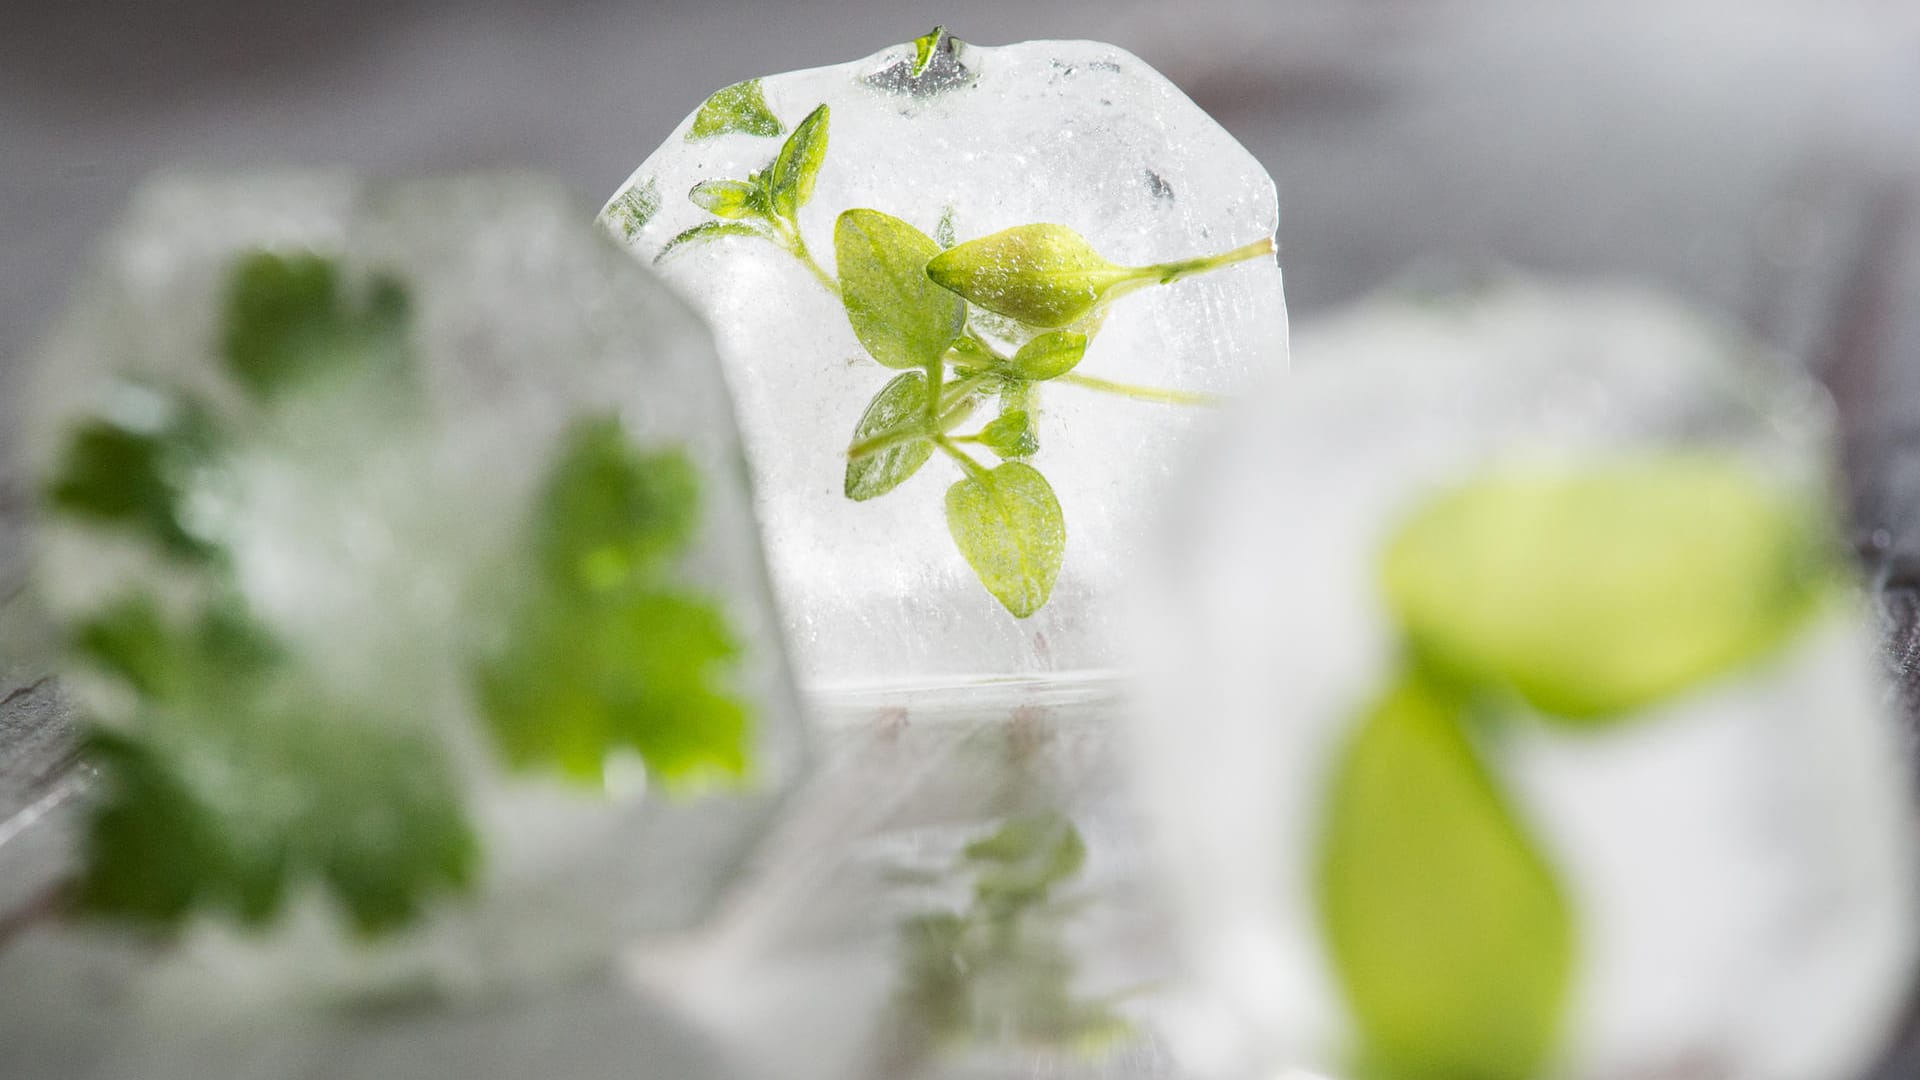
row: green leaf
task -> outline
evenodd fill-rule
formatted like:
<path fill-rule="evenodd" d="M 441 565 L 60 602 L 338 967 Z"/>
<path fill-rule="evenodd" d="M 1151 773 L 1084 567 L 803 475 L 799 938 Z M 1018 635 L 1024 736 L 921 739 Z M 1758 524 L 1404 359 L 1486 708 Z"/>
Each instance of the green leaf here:
<path fill-rule="evenodd" d="M 663 260 L 671 253 L 684 245 L 699 242 L 704 242 L 728 236 L 755 237 L 772 242 L 773 237 L 755 225 L 740 221 L 715 221 L 704 222 L 681 232 L 667 242 L 655 259 L 655 263 Z"/>
<path fill-rule="evenodd" d="M 551 590 L 523 605 L 515 614 L 505 646 L 482 660 L 477 681 L 480 709 L 505 760 L 518 769 L 553 769 L 585 783 L 600 782 L 607 756 L 620 749 L 636 751 L 653 777 L 669 784 L 715 776 L 737 778 L 747 773 L 751 728 L 746 706 L 724 687 L 736 668 L 741 648 L 714 602 L 705 598 L 631 586 L 594 595 Z"/>
<path fill-rule="evenodd" d="M 703 181 L 690 190 L 689 197 L 696 205 L 721 218 L 735 219 L 762 215 L 765 209 L 759 190 L 753 185 L 742 181 L 722 179 Z"/>
<path fill-rule="evenodd" d="M 940 252 L 935 242 L 903 220 L 869 209 L 850 209 L 837 218 L 834 234 L 837 268 L 844 307 L 858 340 L 873 358 L 890 369 L 923 368 L 938 362 L 964 329 L 967 306 L 961 298 L 929 281 L 925 271 L 928 261 Z"/>
<path fill-rule="evenodd" d="M 603 213 L 604 217 L 619 228 L 622 235 L 626 240 L 631 240 L 640 233 L 660 209 L 661 201 L 656 178 L 649 178 L 644 184 L 628 187 L 611 202 Z"/>
<path fill-rule="evenodd" d="M 541 496 L 536 513 L 535 540 L 545 580 L 570 589 L 596 591 L 659 578 L 692 541 L 698 517 L 698 475 L 692 463 L 680 452 L 641 453 L 633 446 L 618 418 L 598 417 L 577 421 L 568 433 Z"/>
<path fill-rule="evenodd" d="M 934 447 L 929 434 L 904 440 L 849 460 L 845 472 L 844 493 L 848 499 L 864 501 L 886 494 L 915 473 L 931 457 Z M 924 425 L 927 406 L 928 380 L 924 373 L 916 371 L 902 374 L 889 381 L 869 404 L 855 427 L 853 444 L 916 425 Z"/>
<path fill-rule="evenodd" d="M 821 104 L 797 125 L 782 147 L 772 166 L 769 181 L 772 206 L 777 215 L 796 222 L 797 210 L 811 200 L 828 145 L 829 107 Z"/>
<path fill-rule="evenodd" d="M 259 251 L 240 260 L 229 279 L 223 340 L 224 356 L 230 374 L 256 397 L 267 399 L 321 376 L 351 373 L 403 374 L 407 360 L 408 300 L 399 282 L 385 274 L 374 277 L 362 295 L 349 295 L 336 262 L 306 253 L 292 256 Z"/>
<path fill-rule="evenodd" d="M 1039 448 L 1037 434 L 1034 429 L 1030 413 L 1022 408 L 1004 412 L 981 431 L 979 440 L 1001 458 L 1023 458 L 1033 455 Z"/>
<path fill-rule="evenodd" d="M 1082 359 L 1088 344 L 1087 335 L 1071 331 L 1055 331 L 1036 336 L 1019 349 L 1011 363 L 1012 372 L 1020 378 L 1031 381 L 1044 381 L 1059 377 L 1072 370 Z"/>
<path fill-rule="evenodd" d="M 1053 491 L 1041 473 L 1024 463 L 1008 462 L 990 471 L 982 469 L 955 483 L 946 495 L 946 517 L 954 542 L 989 592 L 1017 617 L 1027 618 L 1047 603 L 1063 560 L 1066 536 L 1062 512 Z"/>
<path fill-rule="evenodd" d="M 83 631 L 84 648 L 104 671 L 121 676 L 137 700 L 135 723 L 123 731 L 94 726 L 84 748 L 101 781 L 87 827 L 78 899 L 87 912 L 162 926 L 174 925 L 193 912 L 221 912 L 250 924 L 268 924 L 302 882 L 320 883 L 356 927 L 367 934 L 389 931 L 412 921 L 436 896 L 469 888 L 479 855 L 450 760 L 421 725 L 332 701 L 292 667 L 265 631 L 234 610 L 216 607 L 187 630 L 169 626 L 151 601 L 137 597 L 118 604 Z"/>
<path fill-rule="evenodd" d="M 952 248 L 956 242 L 955 211 L 954 205 L 950 203 L 945 206 L 937 223 L 934 238 L 941 249 Z"/>
<path fill-rule="evenodd" d="M 1425 660 L 1463 682 L 1511 689 L 1549 717 L 1590 724 L 1621 716 L 1764 657 L 1796 632 L 1827 592 L 1833 574 L 1819 517 L 1736 460 L 1707 454 L 1669 454 L 1585 466 L 1502 470 L 1443 494 L 1421 507 L 1397 533 L 1383 556 L 1386 598 Z"/>
<path fill-rule="evenodd" d="M 1060 225 L 1035 224 L 1019 226 L 963 243 L 936 256 L 928 264 L 927 273 L 936 283 L 987 310 L 1039 328 L 1062 328 L 1089 314 L 1113 286 L 1140 277 L 1139 271 L 1110 263 L 1098 254 L 1077 232 Z"/>
<path fill-rule="evenodd" d="M 752 79 L 728 86 L 714 93 L 698 109 L 686 141 L 693 141 L 733 132 L 739 132 L 762 137 L 773 137 L 781 134 L 785 128 L 767 106 L 759 79 Z"/>
<path fill-rule="evenodd" d="M 1364 1074 L 1407 1080 L 1527 1080 L 1540 1075 L 1556 1044 L 1576 964 L 1573 918 L 1558 883 L 1464 735 L 1459 703 L 1410 678 L 1371 709 L 1337 767 L 1329 794 L 1318 874 L 1319 905 L 1336 972 L 1361 1034 Z"/>
<path fill-rule="evenodd" d="M 83 421 L 74 429 L 55 472 L 46 487 L 45 499 L 55 512 L 94 524 L 122 529 L 146 538 L 171 555 L 198 561 L 218 554 L 217 543 L 197 526 L 189 509 L 195 491 L 205 486 L 216 467 L 219 438 L 210 415 L 195 404 L 147 387 L 129 384 L 116 388 L 112 407 L 104 415 Z"/>
<path fill-rule="evenodd" d="M 668 783 L 716 775 L 738 778 L 747 772 L 751 727 L 747 706 L 728 691 L 741 651 L 719 606 L 676 582 L 677 563 L 692 545 L 698 518 L 698 478 L 693 465 L 678 451 L 644 453 L 630 443 L 616 418 L 579 421 L 564 440 L 529 525 L 531 570 L 501 575 L 523 584 L 505 610 L 504 626 L 478 658 L 475 674 L 481 713 L 506 761 L 521 769 L 550 768 L 589 782 L 601 778 L 607 756 L 621 749 L 636 751 L 653 776 Z"/>
<path fill-rule="evenodd" d="M 937 26 L 930 32 L 914 40 L 915 56 L 910 74 L 914 78 L 918 78 L 924 74 L 933 61 L 940 40 L 945 34 L 945 26 Z"/>

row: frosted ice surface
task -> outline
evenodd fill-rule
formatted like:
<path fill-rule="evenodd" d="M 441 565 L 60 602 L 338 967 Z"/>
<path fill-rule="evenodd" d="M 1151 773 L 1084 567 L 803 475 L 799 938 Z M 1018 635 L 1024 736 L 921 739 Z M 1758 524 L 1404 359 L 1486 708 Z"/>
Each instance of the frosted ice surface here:
<path fill-rule="evenodd" d="M 224 586 L 333 691 L 451 734 L 465 758 L 484 861 L 481 928 L 451 951 L 457 965 L 565 965 L 573 935 L 591 957 L 605 955 L 598 934 L 684 922 L 702 912 L 804 763 L 804 747 L 744 480 L 744 464 L 710 338 L 698 316 L 582 219 L 577 206 L 544 181 L 482 178 L 369 187 L 339 177 L 302 174 L 241 179 L 169 179 L 142 189 L 41 367 L 27 444 L 37 476 L 55 475 L 79 426 L 107 416 L 131 430 L 164 418 L 172 401 L 198 399 L 230 435 L 225 467 L 184 479 L 193 527 L 219 539 L 230 571 L 204 576 L 126 532 L 49 514 L 36 549 L 36 585 L 55 616 L 69 625 L 128 595 L 147 592 L 183 611 Z M 721 678 L 752 718 L 750 786 L 667 800 L 615 767 L 606 793 L 564 785 L 551 769 L 505 775 L 480 748 L 473 684 L 479 603 L 526 534 L 529 510 L 567 436 L 584 418 L 606 416 L 641 450 L 681 451 L 695 467 L 697 525 L 677 586 L 716 605 L 741 653 Z M 334 259 L 354 296 L 386 276 L 406 293 L 417 407 L 394 403 L 409 392 L 292 390 L 263 404 L 222 360 L 224 314 L 240 258 L 256 251 Z M 119 696 L 83 678 L 78 684 L 88 710 L 113 716 L 126 710 Z"/>
<path fill-rule="evenodd" d="M 950 539 L 942 498 L 962 469 L 939 454 L 895 491 L 855 503 L 842 492 L 847 448 L 867 404 L 894 374 L 866 356 L 838 299 L 787 251 L 758 237 L 728 236 L 665 248 L 686 230 L 716 219 L 688 196 L 696 184 L 719 178 L 742 180 L 769 166 L 787 134 L 820 104 L 830 107 L 829 142 L 812 199 L 798 210 L 799 233 L 827 274 L 834 274 L 835 218 L 850 207 L 882 210 L 937 238 L 945 221 L 960 242 L 1024 224 L 1068 225 L 1111 261 L 1131 266 L 1224 252 L 1274 235 L 1278 210 L 1273 182 L 1248 152 L 1173 85 L 1137 58 L 1110 45 L 1072 40 L 979 47 L 946 36 L 923 58 L 911 42 L 847 64 L 766 77 L 755 84 L 771 120 L 750 108 L 746 126 L 783 133 L 721 132 L 691 116 L 634 172 L 601 219 L 706 315 L 716 331 L 753 466 L 755 499 L 802 680 L 817 688 L 954 685 L 975 677 L 1082 674 L 1116 665 L 1116 598 L 1142 569 L 1136 522 L 1164 490 L 1169 462 L 1212 411 L 1207 405 L 1148 403 L 1061 382 L 1038 386 L 1038 453 L 1029 459 L 1056 491 L 1066 529 L 1065 557 L 1049 602 L 1030 618 L 1016 619 L 989 595 Z M 1250 375 L 1286 366 L 1288 338 L 1281 272 L 1269 256 L 1116 299 L 1075 374 L 1211 396 L 1235 391 Z M 974 324 L 1005 347 L 1025 337 L 975 309 Z M 985 403 L 958 435 L 995 416 Z M 984 465 L 998 464 L 980 445 L 967 446 Z"/>
<path fill-rule="evenodd" d="M 1824 398 L 1785 366 L 1667 301 L 1628 291 L 1504 284 L 1474 294 L 1380 300 L 1301 328 L 1298 372 L 1238 408 L 1169 501 L 1154 563 L 1160 576 L 1139 625 L 1154 690 L 1137 729 L 1138 776 L 1161 839 L 1192 959 L 1214 1000 L 1184 1037 L 1195 1062 L 1245 1060 L 1339 1072 L 1355 1031 L 1321 932 L 1314 883 L 1329 776 L 1361 710 L 1394 675 L 1402 650 L 1378 584 L 1381 546 L 1421 498 L 1499 461 L 1586 460 L 1664 447 L 1726 450 L 1790 491 L 1823 492 L 1831 459 Z M 1913 953 L 1914 844 L 1900 753 L 1861 609 L 1840 603 L 1763 662 L 1646 708 L 1632 722 L 1591 733 L 1514 723 L 1498 741 L 1497 770 L 1563 882 L 1575 914 L 1576 968 L 1557 1076 L 1604 1078 L 1693 1075 L 1787 1078 L 1854 1075 L 1871 1060 L 1906 994 Z"/>

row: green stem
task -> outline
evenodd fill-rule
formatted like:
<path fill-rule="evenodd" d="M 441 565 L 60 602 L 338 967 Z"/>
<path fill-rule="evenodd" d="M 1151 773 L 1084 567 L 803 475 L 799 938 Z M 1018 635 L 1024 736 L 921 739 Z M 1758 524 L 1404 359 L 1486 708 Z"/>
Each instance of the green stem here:
<path fill-rule="evenodd" d="M 1162 284 L 1172 283 L 1180 278 L 1209 271 L 1252 259 L 1273 255 L 1278 248 L 1270 236 L 1224 253 L 1134 268 L 1135 273 L 1139 278 L 1152 280 Z"/>
<path fill-rule="evenodd" d="M 936 436 L 963 422 L 973 412 L 973 403 L 968 400 L 974 388 L 984 377 L 973 376 L 948 386 L 939 405 L 939 412 L 883 431 L 851 445 L 847 452 L 849 460 L 857 460 L 902 443 Z"/>
<path fill-rule="evenodd" d="M 945 366 L 943 362 L 936 360 L 927 368 L 928 386 L 925 414 L 929 423 L 937 424 L 944 404 L 942 395 Z"/>
<path fill-rule="evenodd" d="M 954 459 L 971 479 L 984 481 L 990 477 L 990 471 L 976 461 L 957 446 L 954 440 L 944 435 L 934 437 L 936 445 Z"/>
<path fill-rule="evenodd" d="M 823 288 L 837 297 L 841 294 L 836 280 L 824 270 L 812 255 L 796 223 L 777 217 L 772 219 L 782 237 L 783 245 L 812 273 Z"/>
<path fill-rule="evenodd" d="M 929 433 L 924 423 L 917 422 L 885 431 L 853 444 L 848 448 L 847 455 L 850 460 L 858 460 L 899 444 L 928 437 Z"/>
<path fill-rule="evenodd" d="M 1084 388 L 1117 395 L 1144 402 L 1185 405 L 1218 405 L 1222 400 L 1217 396 L 1204 393 L 1147 387 L 1123 383 L 1080 374 L 1076 372 L 1069 372 L 1052 381 L 1079 386 Z"/>

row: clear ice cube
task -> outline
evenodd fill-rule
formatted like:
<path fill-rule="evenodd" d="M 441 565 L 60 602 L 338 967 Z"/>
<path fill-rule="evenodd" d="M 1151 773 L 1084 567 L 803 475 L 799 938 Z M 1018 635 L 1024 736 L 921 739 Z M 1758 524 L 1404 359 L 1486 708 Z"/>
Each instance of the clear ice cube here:
<path fill-rule="evenodd" d="M 601 221 L 713 323 L 741 419 L 773 575 L 802 681 L 815 690 L 956 686 L 978 678 L 1033 676 L 1056 681 L 1116 666 L 1118 598 L 1143 565 L 1135 522 L 1164 495 L 1169 463 L 1213 409 L 1191 401 L 1231 393 L 1255 374 L 1286 366 L 1288 337 L 1281 273 L 1269 251 L 1279 212 L 1272 180 L 1244 148 L 1169 82 L 1137 58 L 1108 44 L 1059 40 L 981 48 L 940 32 L 850 63 L 756 79 L 719 91 L 642 163 L 603 211 Z M 1019 401 L 994 401 L 990 382 L 955 435 L 983 435 L 957 449 L 1019 480 L 999 485 L 1010 517 L 1047 498 L 1009 456 L 1044 475 L 1064 530 L 1029 529 L 1058 561 L 1055 581 L 1042 568 L 1006 595 L 991 593 L 950 534 L 954 515 L 987 505 L 942 494 L 973 470 L 922 442 L 916 472 L 884 494 L 849 497 L 848 452 L 879 420 L 913 412 L 870 403 L 915 360 L 859 334 L 833 285 L 847 286 L 850 270 L 835 261 L 842 213 L 860 208 L 902 220 L 925 237 L 907 276 L 936 248 L 1038 223 L 1068 227 L 1111 263 L 1138 266 L 1239 252 L 1246 261 L 1112 297 L 1103 320 L 1048 308 L 1021 321 L 989 312 L 976 293 L 967 324 L 1004 354 L 1065 321 L 1093 333 L 1079 365 L 1061 379 L 1032 381 Z M 821 133 L 826 149 L 794 214 L 779 213 L 784 149 Z M 984 426 L 1023 406 L 1034 423 Z M 949 388 L 964 364 L 981 360 L 950 353 Z M 999 266 L 1059 253 L 1021 249 Z M 1131 398 L 1091 379 L 1146 388 Z"/>
<path fill-rule="evenodd" d="M 1135 727 L 1136 774 L 1155 825 L 1200 995 L 1181 1042 L 1195 1067 L 1301 1068 L 1343 1076 L 1365 1055 L 1492 1074 L 1613 1078 L 1718 1075 L 1766 1078 L 1855 1075 L 1872 1060 L 1908 992 L 1914 954 L 1914 832 L 1898 739 L 1859 598 L 1839 570 L 1794 621 L 1679 679 L 1642 645 L 1702 631 L 1715 595 L 1731 609 L 1768 604 L 1773 577 L 1722 572 L 1755 536 L 1633 532 L 1670 519 L 1629 509 L 1591 529 L 1639 546 L 1626 566 L 1612 543 L 1586 551 L 1577 567 L 1525 543 L 1538 525 L 1616 497 L 1627 507 L 1676 475 L 1714 476 L 1658 510 L 1692 522 L 1761 491 L 1814 522 L 1801 556 L 1832 568 L 1831 435 L 1824 397 L 1787 364 L 1669 301 L 1623 289 L 1501 283 L 1477 292 L 1381 299 L 1301 328 L 1298 372 L 1243 404 L 1181 482 L 1156 542 L 1154 589 L 1137 622 L 1152 691 Z M 1491 530 L 1422 571 L 1450 604 L 1410 622 L 1405 537 L 1453 492 L 1527 491 L 1528 478 L 1636 476 L 1533 513 L 1510 505 Z M 1450 726 L 1437 727 L 1479 773 L 1444 782 L 1377 757 L 1386 691 L 1415 677 L 1442 685 Z M 1585 621 L 1515 640 L 1486 619 L 1494 602 L 1521 625 L 1547 625 L 1576 609 Z M 1670 599 L 1638 583 L 1701 550 L 1715 557 L 1668 581 Z M 1502 583 L 1554 572 L 1558 586 L 1518 597 Z M 1444 1018 L 1447 1008 L 1505 1000 L 1517 1007 Z M 1494 1027 L 1467 1051 L 1446 1041 L 1476 1024 Z M 1473 950 L 1458 950 L 1482 917 L 1499 920 Z M 1448 827 L 1482 845 L 1452 860 Z M 1450 795 L 1470 788 L 1489 800 L 1470 812 Z M 1452 948 L 1465 970 L 1429 971 Z M 1394 873 L 1426 866 L 1432 887 Z M 1548 998 L 1558 1007 L 1507 1024 Z M 1627 655 L 1657 668 L 1609 666 Z"/>
<path fill-rule="evenodd" d="M 290 978 L 352 986 L 424 971 L 455 984 L 598 963 L 628 934 L 683 925 L 707 910 L 806 763 L 805 747 L 751 512 L 744 464 L 710 336 L 697 316 L 586 221 L 576 205 L 543 180 L 482 178 L 369 186 L 338 176 L 300 174 L 232 179 L 169 178 L 143 188 L 38 369 L 27 449 L 46 499 L 35 548 L 35 590 L 66 636 L 82 644 L 65 669 L 94 730 L 128 738 L 175 775 L 240 858 L 288 863 L 278 894 L 198 895 L 212 915 L 260 902 L 278 935 L 241 935 L 212 958 L 281 952 Z M 440 827 L 468 830 L 477 856 L 439 847 L 453 861 L 386 949 L 315 956 L 346 910 L 364 927 L 395 915 L 329 844 L 378 853 L 383 828 L 404 837 Z M 318 790 L 311 770 L 382 738 L 423 754 L 436 771 L 379 790 L 361 768 Z M 212 650 L 197 705 L 175 708 L 185 652 L 143 669 L 136 642 Z M 111 808 L 131 781 L 108 760 L 95 796 Z M 461 825 L 417 816 L 451 784 Z M 278 774 L 271 755 L 296 744 L 312 756 Z M 707 743 L 677 726 L 697 717 L 726 729 Z M 357 824 L 330 819 L 327 801 L 364 812 Z M 311 723 L 260 720 L 309 706 Z M 411 809 L 380 800 L 410 790 L 421 800 Z"/>

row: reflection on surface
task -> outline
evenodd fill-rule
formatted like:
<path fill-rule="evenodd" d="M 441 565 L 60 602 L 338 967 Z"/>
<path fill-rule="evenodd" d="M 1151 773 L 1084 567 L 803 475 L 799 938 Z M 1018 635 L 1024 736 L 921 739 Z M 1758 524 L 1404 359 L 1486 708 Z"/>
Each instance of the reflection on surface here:
<path fill-rule="evenodd" d="M 996 831 L 965 846 L 951 873 L 971 880 L 972 900 L 961 912 L 928 912 L 908 917 L 900 925 L 903 970 L 896 1005 L 902 1023 L 892 1037 L 902 1050 L 1049 1049 L 1091 1054 L 1119 1042 L 1131 1029 L 1104 998 L 1083 998 L 1074 993 L 1075 963 L 1065 940 L 1064 929 L 1086 906 L 1067 889 L 1085 865 L 1086 845 L 1071 820 L 1048 812 L 1012 817 Z"/>

